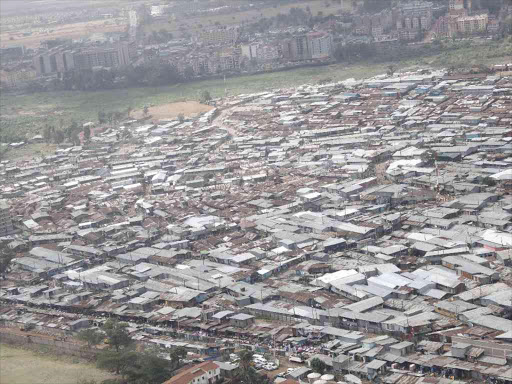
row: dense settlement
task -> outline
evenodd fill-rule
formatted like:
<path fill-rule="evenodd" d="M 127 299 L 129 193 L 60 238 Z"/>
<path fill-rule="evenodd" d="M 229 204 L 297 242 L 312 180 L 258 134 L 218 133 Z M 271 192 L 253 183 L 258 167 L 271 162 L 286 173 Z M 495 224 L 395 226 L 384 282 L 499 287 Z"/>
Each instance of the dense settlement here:
<path fill-rule="evenodd" d="M 276 382 L 335 380 L 356 383 L 378 377 L 383 383 L 443 383 L 472 380 L 512 383 L 512 77 L 506 71 L 489 74 L 452 74 L 442 70 L 422 70 L 227 97 L 213 102 L 215 108 L 197 118 L 127 121 L 98 129 L 82 147 L 61 145 L 52 156 L 21 162 L 2 161 L 0 243 L 16 255 L 0 286 L 0 323 L 3 334 L 26 331 L 58 336 L 72 335 L 81 329 L 101 326 L 109 317 L 128 322 L 131 336 L 138 343 L 166 348 L 185 347 L 191 356 L 209 361 L 168 381 L 189 384 L 200 372 L 212 383 L 237 367 L 218 358 L 243 347 L 303 364 L 280 374 Z M 326 362 L 328 375 L 316 374 L 309 364 L 315 357 Z M 272 371 L 278 367 L 260 362 L 255 367 Z"/>

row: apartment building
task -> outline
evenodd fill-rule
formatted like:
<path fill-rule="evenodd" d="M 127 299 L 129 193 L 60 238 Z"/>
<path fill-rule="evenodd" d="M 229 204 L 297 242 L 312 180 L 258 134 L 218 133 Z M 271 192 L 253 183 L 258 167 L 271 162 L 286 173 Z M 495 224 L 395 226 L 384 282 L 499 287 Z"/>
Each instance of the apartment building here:
<path fill-rule="evenodd" d="M 11 234 L 15 231 L 12 224 L 12 220 L 10 212 L 10 207 L 9 203 L 5 200 L 0 200 L 0 236 L 6 236 Z"/>
<path fill-rule="evenodd" d="M 330 34 L 319 32 L 308 34 L 308 38 L 310 47 L 311 57 L 314 59 L 328 58 L 331 54 L 332 50 L 332 37 Z"/>
<path fill-rule="evenodd" d="M 121 67 L 130 64 L 130 52 L 129 43 L 125 42 L 121 42 L 114 45 L 103 46 L 86 49 L 73 50 L 66 46 L 59 46 L 35 56 L 33 59 L 33 65 L 38 76 L 67 72 L 76 69 L 91 69 L 95 67 Z"/>
<path fill-rule="evenodd" d="M 431 29 L 433 17 L 433 2 L 421 2 L 417 1 L 411 3 L 403 4 L 400 9 L 397 17 L 396 26 L 398 30 L 403 29 L 426 30 Z"/>
<path fill-rule="evenodd" d="M 250 44 L 245 44 L 241 46 L 242 55 L 246 57 L 247 59 L 252 60 L 256 60 L 258 57 L 258 51 L 260 44 L 256 43 L 248 43 Z"/>
<path fill-rule="evenodd" d="M 236 43 L 240 35 L 240 31 L 239 27 L 231 27 L 229 28 L 219 28 L 200 32 L 197 38 L 197 42 L 207 45 L 231 45 Z"/>
<path fill-rule="evenodd" d="M 128 43 L 120 43 L 114 46 L 102 48 L 96 48 L 75 53 L 73 57 L 75 69 L 91 69 L 95 67 L 120 67 L 128 65 L 130 62 L 130 56 Z"/>
<path fill-rule="evenodd" d="M 36 71 L 30 68 L 22 68 L 24 69 L 4 70 L 0 70 L 0 81 L 4 83 L 8 87 L 15 88 L 36 78 Z"/>
<path fill-rule="evenodd" d="M 480 15 L 471 16 L 463 17 L 457 19 L 457 27 L 459 32 L 465 34 L 470 34 L 480 32 L 486 32 L 487 26 L 489 19 L 487 14 L 482 14 Z"/>

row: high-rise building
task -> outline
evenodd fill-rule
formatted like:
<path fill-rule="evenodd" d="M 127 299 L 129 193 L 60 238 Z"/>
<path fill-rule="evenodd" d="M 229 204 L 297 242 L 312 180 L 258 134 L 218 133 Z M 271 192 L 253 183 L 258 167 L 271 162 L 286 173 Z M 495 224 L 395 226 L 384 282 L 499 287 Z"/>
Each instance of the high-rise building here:
<path fill-rule="evenodd" d="M 12 224 L 12 220 L 10 210 L 10 206 L 6 200 L 0 200 L 0 236 L 6 236 L 11 234 L 15 232 Z"/>
<path fill-rule="evenodd" d="M 95 67 L 105 67 L 109 68 L 116 67 L 122 67 L 130 64 L 130 59 L 129 48 L 128 43 L 123 42 L 113 46 L 105 47 L 100 47 L 87 50 L 83 50 L 78 52 L 73 55 L 74 66 L 78 69 L 91 69 Z"/>
<path fill-rule="evenodd" d="M 397 29 L 402 29 L 402 28 L 419 30 L 421 29 L 426 30 L 431 29 L 433 17 L 433 2 L 422 2 L 417 1 L 404 4 L 400 7 L 400 11 L 397 17 Z"/>
<path fill-rule="evenodd" d="M 248 43 L 250 44 L 245 44 L 241 46 L 241 51 L 243 56 L 244 56 L 250 60 L 256 60 L 258 57 L 258 50 L 259 44 L 257 43 Z"/>
<path fill-rule="evenodd" d="M 293 36 L 291 40 L 291 55 L 294 60 L 304 60 L 311 59 L 310 44 L 309 44 L 307 35 L 300 35 L 296 36 Z"/>
<path fill-rule="evenodd" d="M 33 59 L 33 64 L 38 76 L 65 72 L 76 69 L 91 69 L 95 67 L 106 67 L 108 68 L 125 66 L 130 64 L 130 54 L 129 43 L 125 42 L 120 42 L 114 45 L 110 45 L 85 49 L 72 50 L 67 47 L 58 47 L 35 56 Z"/>
<path fill-rule="evenodd" d="M 310 48 L 311 58 L 315 59 L 326 58 L 330 56 L 332 51 L 332 36 L 327 33 L 317 32 L 312 33 L 308 34 L 308 39 Z"/>
<path fill-rule="evenodd" d="M 55 47 L 33 57 L 33 65 L 38 76 L 69 71 L 74 68 L 73 57 L 73 53 L 66 45 Z"/>

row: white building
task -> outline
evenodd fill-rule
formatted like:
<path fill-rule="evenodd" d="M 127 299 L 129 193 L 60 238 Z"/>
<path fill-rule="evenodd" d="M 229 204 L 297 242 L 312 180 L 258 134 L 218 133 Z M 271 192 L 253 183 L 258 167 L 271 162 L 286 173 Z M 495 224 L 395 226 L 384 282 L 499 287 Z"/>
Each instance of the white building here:
<path fill-rule="evenodd" d="M 332 51 L 332 36 L 329 34 L 319 34 L 315 33 L 309 35 L 310 49 L 311 54 L 313 59 L 325 58 L 329 57 Z"/>

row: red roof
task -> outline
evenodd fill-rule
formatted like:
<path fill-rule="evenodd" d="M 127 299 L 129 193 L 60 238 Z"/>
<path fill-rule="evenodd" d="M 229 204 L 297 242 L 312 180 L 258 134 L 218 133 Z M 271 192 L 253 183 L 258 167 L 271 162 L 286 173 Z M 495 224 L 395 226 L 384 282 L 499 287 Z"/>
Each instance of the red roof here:
<path fill-rule="evenodd" d="M 188 384 L 194 379 L 203 375 L 209 371 L 218 369 L 219 367 L 218 365 L 210 361 L 206 362 L 203 362 L 181 372 L 162 384 Z"/>

